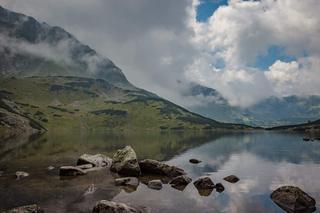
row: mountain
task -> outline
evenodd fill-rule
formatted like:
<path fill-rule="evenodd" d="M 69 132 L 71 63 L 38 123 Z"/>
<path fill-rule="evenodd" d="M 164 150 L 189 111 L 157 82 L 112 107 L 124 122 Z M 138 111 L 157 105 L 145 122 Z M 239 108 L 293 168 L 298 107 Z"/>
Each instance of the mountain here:
<path fill-rule="evenodd" d="M 247 108 L 243 108 L 231 106 L 225 98 L 217 91 L 213 89 L 199 85 L 193 85 L 188 93 L 190 96 L 201 96 L 211 101 L 208 103 L 196 106 L 189 109 L 204 116 L 216 119 L 223 122 L 240 123 L 257 126 L 263 126 L 268 127 L 273 126 L 286 125 L 306 122 L 310 120 L 314 120 L 320 117 L 320 96 L 312 96 L 306 97 L 290 96 L 282 98 L 272 97 L 263 100 Z"/>
<path fill-rule="evenodd" d="M 0 139 L 5 139 L 23 134 L 28 136 L 46 131 L 68 131 L 72 129 L 97 130 L 119 130 L 123 131 L 152 130 L 162 131 L 169 130 L 183 130 L 187 129 L 200 130 L 227 129 L 248 129 L 248 126 L 223 123 L 212 120 L 191 112 L 154 94 L 134 86 L 128 81 L 120 69 L 110 60 L 101 56 L 95 51 L 82 43 L 69 33 L 59 27 L 52 27 L 45 23 L 41 23 L 31 17 L 10 11 L 0 7 L 0 120 Z"/>
<path fill-rule="evenodd" d="M 117 86 L 133 89 L 134 88 L 128 81 L 122 72 L 111 60 L 107 59 L 100 55 L 94 50 L 78 41 L 74 36 L 59 27 L 52 27 L 45 23 L 41 23 L 31 17 L 10 11 L 0 6 L 0 56 L 1 54 L 0 72 L 1 76 L 5 77 L 16 76 L 22 77 L 29 76 L 44 76 L 51 75 L 76 76 L 98 78 L 103 79 Z"/>

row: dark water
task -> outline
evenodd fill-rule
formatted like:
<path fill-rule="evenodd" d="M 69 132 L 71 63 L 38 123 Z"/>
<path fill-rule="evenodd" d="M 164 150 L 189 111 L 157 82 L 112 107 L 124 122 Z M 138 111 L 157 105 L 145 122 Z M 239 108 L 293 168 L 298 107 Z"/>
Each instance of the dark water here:
<path fill-rule="evenodd" d="M 37 203 L 47 212 L 89 212 L 97 201 L 103 199 L 141 205 L 150 207 L 153 212 L 228 212 L 235 213 L 284 212 L 270 200 L 270 193 L 279 186 L 288 185 L 298 186 L 315 198 L 318 204 L 316 208 L 320 209 L 320 142 L 304 142 L 301 135 L 274 133 L 270 132 L 214 134 L 203 134 L 191 132 L 175 134 L 171 133 L 156 134 L 146 132 L 142 134 L 128 135 L 123 134 L 74 132 L 66 134 L 48 134 L 28 143 L 20 143 L 16 147 L 14 142 L 0 144 L 0 171 L 4 172 L 0 179 L 0 212 L 13 207 L 28 204 Z M 165 184 L 161 191 L 151 190 L 141 183 L 136 191 L 128 192 L 114 185 L 114 175 L 106 170 L 91 173 L 87 175 L 70 179 L 59 179 L 58 170 L 46 171 L 49 165 L 56 167 L 75 164 L 77 157 L 83 153 L 101 153 L 111 156 L 114 151 L 128 144 L 135 149 L 139 158 L 151 158 L 164 161 L 183 168 L 194 181 L 200 176 L 209 175 L 215 183 L 221 182 L 227 189 L 222 193 L 213 192 L 208 196 L 201 196 L 191 183 L 183 191 L 179 191 Z M 232 174 L 237 175 L 241 180 L 237 183 L 233 184 L 223 181 L 223 177 Z M 14 174 L 17 170 L 28 172 L 30 176 L 21 180 L 15 180 Z M 96 191 L 92 194 L 85 195 L 85 191 L 92 183 L 96 187 Z M 196 166 L 188 162 L 189 158 L 196 158 L 204 161 Z"/>

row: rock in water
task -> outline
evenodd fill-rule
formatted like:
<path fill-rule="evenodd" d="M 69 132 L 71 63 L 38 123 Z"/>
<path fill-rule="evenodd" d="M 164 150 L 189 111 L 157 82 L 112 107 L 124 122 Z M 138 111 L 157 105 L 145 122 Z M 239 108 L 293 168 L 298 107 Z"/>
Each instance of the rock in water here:
<path fill-rule="evenodd" d="M 148 187 L 152 189 L 159 190 L 163 189 L 162 188 L 162 184 L 161 180 L 152 180 L 148 182 Z"/>
<path fill-rule="evenodd" d="M 135 191 L 136 191 L 137 188 L 139 184 L 139 179 L 135 177 L 126 177 L 124 178 L 119 178 L 115 179 L 115 185 L 118 186 L 123 186 L 122 188 L 127 192 L 129 193 Z"/>
<path fill-rule="evenodd" d="M 92 194 L 96 192 L 97 188 L 94 184 L 91 184 L 86 190 L 83 195 L 84 196 L 88 196 L 86 195 Z"/>
<path fill-rule="evenodd" d="M 189 162 L 193 164 L 198 164 L 202 162 L 201 160 L 195 159 L 190 159 Z"/>
<path fill-rule="evenodd" d="M 111 171 L 116 172 L 121 175 L 134 176 L 139 176 L 141 173 L 139 165 L 135 151 L 129 146 L 127 146 L 123 149 L 121 149 L 116 152 L 113 157 L 113 161 L 112 165 L 110 169 Z"/>
<path fill-rule="evenodd" d="M 239 181 L 240 180 L 237 176 L 233 175 L 229 175 L 231 176 L 228 176 L 224 178 L 223 179 L 228 182 L 233 183 L 235 183 Z"/>
<path fill-rule="evenodd" d="M 29 205 L 25 206 L 17 207 L 4 212 L 5 213 L 43 213 L 44 211 L 39 208 L 36 204 L 32 204 L 34 205 Z"/>
<path fill-rule="evenodd" d="M 62 166 L 61 168 L 60 166 L 59 175 L 62 176 L 72 176 L 85 175 L 86 173 L 85 171 L 79 168 L 72 166 Z"/>
<path fill-rule="evenodd" d="M 82 155 L 81 155 L 77 162 L 77 165 L 92 164 L 92 166 L 97 167 L 103 167 L 107 166 L 110 167 L 112 163 L 112 159 L 111 159 L 106 156 L 102 154 L 91 155 L 89 154 L 84 154 Z"/>
<path fill-rule="evenodd" d="M 28 176 L 29 176 L 29 174 L 25 172 L 21 171 L 18 171 L 14 174 L 16 175 L 16 179 L 19 180 Z"/>
<path fill-rule="evenodd" d="M 197 188 L 198 192 L 201 196 L 209 196 L 213 190 L 215 186 L 212 180 L 208 177 L 200 177 L 199 179 L 194 182 L 194 186 Z"/>
<path fill-rule="evenodd" d="M 283 186 L 274 191 L 271 195 L 271 199 L 280 207 L 285 211 L 289 213 L 310 213 L 316 211 L 316 206 L 315 208 L 316 203 L 315 199 L 310 196 L 299 188 L 298 187 L 290 186 Z"/>
<path fill-rule="evenodd" d="M 187 174 L 184 171 L 184 170 L 174 166 L 170 166 L 168 165 L 155 160 L 150 159 L 146 159 L 139 162 L 140 167 L 143 174 L 162 175 L 164 176 L 175 177 L 183 175 Z"/>
<path fill-rule="evenodd" d="M 188 184 L 192 181 L 192 179 L 185 175 L 181 175 L 183 176 L 179 176 L 171 180 L 169 184 L 174 188 L 179 190 L 182 191 L 183 191 Z"/>
<path fill-rule="evenodd" d="M 224 191 L 225 189 L 224 187 L 221 183 L 217 183 L 215 186 L 216 191 L 220 193 Z"/>
<path fill-rule="evenodd" d="M 48 166 L 47 169 L 49 171 L 54 170 L 56 168 L 52 166 Z"/>
<path fill-rule="evenodd" d="M 112 201 L 102 200 L 98 202 L 97 202 L 92 211 L 92 213 L 149 213 L 150 211 L 148 208 L 139 206 L 137 207 L 129 206 L 123 203 L 117 203 Z"/>

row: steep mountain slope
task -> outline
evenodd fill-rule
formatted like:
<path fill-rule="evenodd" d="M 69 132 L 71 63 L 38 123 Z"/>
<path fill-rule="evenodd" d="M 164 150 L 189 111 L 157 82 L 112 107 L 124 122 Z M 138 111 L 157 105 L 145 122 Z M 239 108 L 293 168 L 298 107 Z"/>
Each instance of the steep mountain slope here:
<path fill-rule="evenodd" d="M 247 128 L 245 126 L 220 123 L 215 121 L 190 112 L 172 103 L 142 90 L 133 91 L 114 86 L 106 81 L 101 79 L 92 79 L 88 78 L 59 76 L 53 77 L 4 78 L 0 80 L 0 90 L 7 95 L 1 99 L 7 102 L 11 102 L 14 109 L 18 112 L 40 124 L 50 131 L 66 131 L 76 128 L 80 128 L 88 130 L 106 129 L 129 131 L 142 130 L 180 130 L 189 129 L 206 130 L 230 128 L 235 129 Z"/>
<path fill-rule="evenodd" d="M 201 130 L 224 129 L 238 129 L 249 128 L 246 126 L 221 123 L 190 112 L 185 109 L 142 89 L 137 88 L 129 82 L 119 68 L 114 65 L 109 59 L 104 58 L 89 47 L 81 43 L 69 33 L 58 27 L 52 27 L 45 23 L 40 23 L 33 18 L 1 8 L 0 6 L 0 88 L 2 94 L 1 98 L 0 135 L 17 135 L 17 125 L 8 125 L 8 120 L 16 118 L 17 123 L 24 123 L 26 128 L 30 129 L 30 136 L 35 128 L 42 132 L 46 130 L 53 131 L 68 131 L 75 128 L 90 130 L 121 130 L 125 131 L 146 130 L 175 130 L 194 129 Z"/>
<path fill-rule="evenodd" d="M 254 105 L 247 108 L 234 107 L 229 105 L 226 99 L 223 98 L 216 90 L 198 85 L 194 85 L 189 92 L 189 95 L 196 96 L 202 96 L 212 101 L 208 104 L 205 104 L 195 107 L 189 109 L 206 117 L 214 118 L 219 121 L 228 122 L 242 123 L 250 125 L 262 126 L 266 126 L 268 127 L 273 126 L 286 125 L 306 122 L 309 120 L 314 120 L 320 117 L 320 97 L 316 96 L 302 97 L 292 96 L 281 98 L 271 97 L 261 101 Z"/>
<path fill-rule="evenodd" d="M 33 18 L 7 10 L 0 6 L 0 75 L 7 77 L 10 76 L 42 76 L 53 75 L 76 76 L 98 78 L 103 79 L 114 85 L 130 89 L 134 89 L 119 68 L 112 63 L 112 61 L 101 56 L 88 46 L 81 43 L 73 36 L 60 27 L 52 27 L 45 23 L 40 23 Z"/>

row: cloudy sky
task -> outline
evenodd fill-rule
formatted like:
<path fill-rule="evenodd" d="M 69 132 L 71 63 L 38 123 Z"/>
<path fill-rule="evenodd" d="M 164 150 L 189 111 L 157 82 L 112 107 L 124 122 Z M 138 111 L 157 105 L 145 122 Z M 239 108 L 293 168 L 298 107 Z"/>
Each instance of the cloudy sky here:
<path fill-rule="evenodd" d="M 216 89 L 233 105 L 246 107 L 270 96 L 284 97 L 290 95 L 320 95 L 320 0 L 251 0 L 136 0 L 22 0 L 0 0 L 0 5 L 12 10 L 24 13 L 52 25 L 60 26 L 75 35 L 78 39 L 112 60 L 123 70 L 129 80 L 137 86 L 147 89 L 186 107 L 205 103 L 203 98 L 186 96 L 185 91 L 191 82 Z"/>

